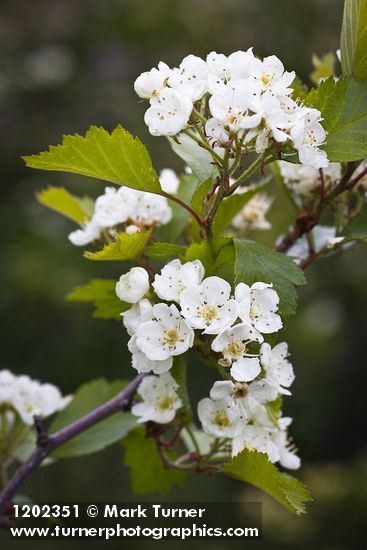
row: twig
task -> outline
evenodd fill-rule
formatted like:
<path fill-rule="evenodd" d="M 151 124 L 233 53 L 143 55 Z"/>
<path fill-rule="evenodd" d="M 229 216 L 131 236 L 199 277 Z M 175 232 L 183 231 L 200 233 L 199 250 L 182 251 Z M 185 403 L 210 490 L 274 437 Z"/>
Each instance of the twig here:
<path fill-rule="evenodd" d="M 344 174 L 336 187 L 314 207 L 302 210 L 299 214 L 292 228 L 287 235 L 284 236 L 282 240 L 276 248 L 277 252 L 287 252 L 299 238 L 308 233 L 318 224 L 324 211 L 328 205 L 332 203 L 336 197 L 356 184 L 363 176 L 364 171 L 351 181 L 351 177 L 360 162 L 350 162 Z"/>
<path fill-rule="evenodd" d="M 54 434 L 47 436 L 47 442 L 43 436 L 42 442 L 38 439 L 38 447 L 16 472 L 13 477 L 6 485 L 0 495 L 0 526 L 9 527 L 9 521 L 8 510 L 13 498 L 23 484 L 27 479 L 40 465 L 45 458 L 53 451 L 71 439 L 108 417 L 130 406 L 133 397 L 146 373 L 142 373 L 137 376 L 119 393 L 115 397 L 79 419 Z"/>

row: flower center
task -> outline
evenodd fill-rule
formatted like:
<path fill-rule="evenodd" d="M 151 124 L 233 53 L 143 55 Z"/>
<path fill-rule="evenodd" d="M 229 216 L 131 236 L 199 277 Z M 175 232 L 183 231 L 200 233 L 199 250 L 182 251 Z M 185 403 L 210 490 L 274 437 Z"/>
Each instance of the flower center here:
<path fill-rule="evenodd" d="M 251 304 L 249 313 L 251 320 L 257 319 L 255 318 L 259 317 L 259 308 L 254 305 L 252 305 Z"/>
<path fill-rule="evenodd" d="M 240 384 L 236 383 L 232 394 L 235 399 L 237 398 L 238 399 L 245 397 L 248 393 L 248 385 L 246 384 Z"/>
<path fill-rule="evenodd" d="M 164 411 L 172 408 L 174 403 L 174 398 L 173 398 L 169 396 L 163 396 L 159 398 L 157 403 L 159 411 Z"/>
<path fill-rule="evenodd" d="M 206 324 L 208 325 L 213 321 L 218 318 L 218 309 L 216 306 L 210 305 L 204 305 L 206 306 L 202 306 L 200 313 Z"/>
<path fill-rule="evenodd" d="M 226 349 L 226 352 L 233 357 L 237 357 L 241 356 L 245 353 L 246 349 L 246 347 L 244 343 L 240 341 L 236 340 L 232 340 L 229 344 Z"/>
<path fill-rule="evenodd" d="M 170 329 L 164 331 L 163 339 L 164 343 L 168 345 L 169 347 L 173 347 L 176 345 L 179 340 L 179 335 L 177 330 L 175 329 Z"/>
<path fill-rule="evenodd" d="M 273 76 L 265 73 L 261 75 L 261 80 L 264 85 L 264 86 L 268 86 L 268 85 L 272 84 L 273 80 Z"/>
<path fill-rule="evenodd" d="M 230 420 L 225 410 L 222 410 L 215 413 L 213 420 L 214 424 L 215 424 L 220 427 L 228 427 L 230 424 Z"/>

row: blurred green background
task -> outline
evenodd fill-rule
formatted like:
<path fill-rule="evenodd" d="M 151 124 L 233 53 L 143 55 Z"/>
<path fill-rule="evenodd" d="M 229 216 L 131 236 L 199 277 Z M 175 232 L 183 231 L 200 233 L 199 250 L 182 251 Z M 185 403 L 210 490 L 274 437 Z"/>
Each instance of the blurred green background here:
<path fill-rule="evenodd" d="M 60 385 L 64 393 L 73 392 L 80 384 L 95 377 L 119 378 L 132 376 L 126 349 L 126 339 L 119 323 L 91 319 L 88 307 L 64 303 L 63 296 L 75 286 L 95 276 L 119 277 L 119 265 L 89 263 L 66 239 L 74 225 L 37 204 L 34 193 L 49 185 L 64 185 L 75 193 L 97 195 L 104 189 L 99 182 L 59 173 L 40 173 L 25 169 L 21 155 L 37 152 L 59 142 L 62 134 L 84 132 L 91 123 L 111 129 L 120 122 L 131 132 L 139 135 L 149 147 L 156 167 L 182 168 L 181 162 L 172 155 L 167 141 L 151 137 L 143 121 L 144 107 L 133 92 L 133 80 L 160 60 L 176 66 L 189 52 L 204 56 L 212 50 L 227 53 L 252 46 L 258 55 L 276 54 L 306 82 L 310 73 L 312 52 L 321 54 L 338 49 L 343 4 L 342 0 L 180 0 L 2 0 L 0 11 L 0 160 L 2 176 L 0 249 L 1 265 L 1 367 Z M 363 531 L 367 501 L 366 388 L 365 348 L 367 291 L 367 250 L 361 246 L 338 257 L 322 261 L 307 272 L 309 285 L 299 291 L 300 303 L 298 314 L 283 332 L 290 345 L 297 376 L 292 397 L 286 400 L 284 412 L 295 417 L 292 432 L 304 462 L 299 475 L 310 487 L 315 498 L 307 516 L 297 519 L 260 493 L 224 477 L 191 476 L 188 485 L 166 497 L 171 500 L 229 500 L 263 500 L 263 540 L 255 543 L 257 548 L 293 548 L 352 549 L 365 548 Z M 23 490 L 35 500 L 128 501 L 131 497 L 127 470 L 122 467 L 122 450 L 117 447 L 93 456 L 61 462 L 37 472 Z M 291 223 L 291 213 L 278 195 L 270 213 L 273 230 L 261 236 L 268 244 Z M 84 542 L 10 541 L 0 533 L 0 547 L 18 549 L 79 548 Z M 208 394 L 208 369 L 196 367 L 192 392 L 195 399 Z M 235 546 L 234 542 L 189 542 L 192 546 L 224 550 Z M 124 547 L 148 548 L 153 543 L 134 541 Z M 106 543 L 88 542 L 89 548 L 100 548 Z M 123 546 L 118 540 L 108 544 L 112 548 Z M 175 549 L 181 543 L 159 543 Z"/>

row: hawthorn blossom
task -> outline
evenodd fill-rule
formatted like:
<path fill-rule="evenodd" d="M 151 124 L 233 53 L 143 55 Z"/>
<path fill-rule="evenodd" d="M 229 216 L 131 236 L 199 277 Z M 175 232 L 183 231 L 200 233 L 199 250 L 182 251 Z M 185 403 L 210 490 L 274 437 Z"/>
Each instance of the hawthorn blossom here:
<path fill-rule="evenodd" d="M 176 306 L 160 303 L 153 306 L 152 311 L 153 320 L 141 323 L 136 333 L 136 343 L 140 350 L 146 355 L 148 359 L 161 361 L 173 356 L 184 354 L 193 344 L 194 336 L 194 331 L 182 317 Z"/>
<path fill-rule="evenodd" d="M 215 352 L 222 353 L 222 358 L 217 362 L 223 366 L 228 366 L 232 365 L 231 374 L 234 378 L 243 381 L 247 381 L 252 380 L 258 376 L 261 371 L 260 362 L 258 357 L 248 353 L 247 345 L 251 342 L 263 342 L 263 337 L 254 328 L 248 327 L 242 323 L 235 326 L 220 333 L 212 342 L 211 347 Z"/>
<path fill-rule="evenodd" d="M 208 398 L 204 398 L 198 402 L 198 416 L 204 430 L 208 435 L 212 435 L 218 437 L 233 437 L 238 434 L 241 430 L 242 421 L 247 419 L 242 419 L 237 410 L 233 405 L 230 399 L 226 398 L 215 400 Z"/>
<path fill-rule="evenodd" d="M 84 246 L 95 240 L 99 238 L 102 230 L 102 227 L 97 223 L 95 219 L 92 218 L 89 222 L 88 221 L 82 229 L 78 229 L 70 233 L 68 237 L 71 243 L 76 246 Z"/>
<path fill-rule="evenodd" d="M 218 334 L 232 325 L 238 316 L 238 305 L 236 301 L 231 298 L 231 288 L 228 282 L 221 278 L 216 276 L 206 278 L 200 285 L 189 287 L 183 291 L 180 296 L 180 302 L 182 314 L 193 328 L 199 329 L 203 329 L 204 334 Z"/>
<path fill-rule="evenodd" d="M 142 352 L 137 343 L 137 337 L 135 333 L 128 343 L 128 348 L 132 355 L 131 360 L 132 367 L 136 369 L 139 373 L 146 372 L 152 372 L 155 374 L 161 374 L 167 372 L 172 366 L 173 362 L 172 355 L 166 359 L 162 360 L 151 360 Z"/>
<path fill-rule="evenodd" d="M 249 397 L 246 404 L 247 418 L 247 423 L 243 425 L 239 433 L 236 434 L 232 440 L 232 456 L 235 456 L 244 449 L 253 450 L 267 454 L 271 462 L 275 462 L 279 459 L 280 453 L 278 447 L 274 442 L 272 438 L 275 431 L 276 427 L 268 415 L 265 406 L 257 401 Z"/>
<path fill-rule="evenodd" d="M 259 193 L 248 201 L 243 208 L 233 219 L 231 223 L 237 229 L 244 230 L 246 229 L 254 231 L 263 230 L 267 230 L 271 228 L 271 224 L 265 217 L 273 201 L 266 193 Z M 237 194 L 248 192 L 248 189 L 244 188 L 237 188 Z"/>
<path fill-rule="evenodd" d="M 166 87 L 157 97 L 153 97 L 150 102 L 151 106 L 146 112 L 144 118 L 151 134 L 156 136 L 161 135 L 168 136 L 177 134 L 186 126 L 193 108 L 192 101 L 188 98 L 175 90 Z"/>
<path fill-rule="evenodd" d="M 295 71 L 290 72 L 284 71 L 284 65 L 276 56 L 272 55 L 273 56 L 265 57 L 262 61 L 256 58 L 251 62 L 251 77 L 256 83 L 258 85 L 262 92 L 267 92 L 271 91 L 275 94 L 284 96 L 291 94 L 292 89 L 289 87 L 295 78 Z"/>
<path fill-rule="evenodd" d="M 272 441 L 276 446 L 278 450 L 279 456 L 279 463 L 284 467 L 288 469 L 297 469 L 301 466 L 301 461 L 299 457 L 295 454 L 297 450 L 294 445 L 290 444 L 288 437 L 287 428 L 292 423 L 292 418 L 288 417 L 282 417 L 278 419 L 279 429 L 272 434 Z"/>
<path fill-rule="evenodd" d="M 175 417 L 177 410 L 181 408 L 182 403 L 176 392 L 178 385 L 172 376 L 168 372 L 157 376 L 149 376 L 145 377 L 139 386 L 137 392 L 143 401 L 133 405 L 131 412 L 136 416 L 140 417 L 137 422 L 142 423 L 152 421 L 162 424 L 170 423 Z"/>
<path fill-rule="evenodd" d="M 167 199 L 158 195 L 142 192 L 136 192 L 137 194 L 135 198 L 135 210 L 130 214 L 130 218 L 135 226 L 144 228 L 159 225 L 167 224 L 172 219 L 172 211 L 168 204 Z"/>
<path fill-rule="evenodd" d="M 128 303 L 134 304 L 138 302 L 149 292 L 149 275 L 145 269 L 140 267 L 132 267 L 127 274 L 122 275 L 116 285 L 116 293 L 119 299 Z"/>
<path fill-rule="evenodd" d="M 139 327 L 142 323 L 147 321 L 152 320 L 152 305 L 149 300 L 144 298 L 137 302 L 138 303 L 133 304 L 131 308 L 121 314 L 125 328 L 130 336 L 134 335 Z"/>
<path fill-rule="evenodd" d="M 16 376 L 6 369 L 0 372 L 0 406 L 4 406 L 16 411 L 24 423 L 30 426 L 34 424 L 34 415 L 45 418 L 66 407 L 71 400 L 71 396 L 63 397 L 60 391 L 56 386 L 47 383 L 43 384 L 25 375 Z"/>
<path fill-rule="evenodd" d="M 263 343 L 260 350 L 260 358 L 262 367 L 265 368 L 266 378 L 275 388 L 276 386 L 278 392 L 282 394 L 290 395 L 290 391 L 286 388 L 290 387 L 293 382 L 295 377 L 293 371 L 293 367 L 287 359 L 288 353 L 288 346 L 284 341 L 272 348 L 268 343 Z"/>
<path fill-rule="evenodd" d="M 237 408 L 242 417 L 248 419 L 252 412 L 255 401 L 261 404 L 272 401 L 277 397 L 277 391 L 266 379 L 261 379 L 257 381 L 249 384 L 241 382 L 233 382 L 230 380 L 224 380 L 216 381 L 210 391 L 210 398 L 214 400 L 229 398 Z M 267 413 L 266 414 L 266 418 L 268 418 Z"/>
<path fill-rule="evenodd" d="M 313 246 L 315 253 L 320 252 L 323 248 L 327 247 L 329 242 L 336 236 L 336 228 L 332 226 L 326 226 L 318 225 L 311 230 L 310 234 L 313 240 Z M 309 252 L 309 243 L 305 234 L 295 242 L 288 250 L 286 254 L 294 259 L 294 260 L 298 265 L 303 260 L 307 259 Z M 281 236 L 277 240 L 278 243 L 282 238 Z"/>
<path fill-rule="evenodd" d="M 113 187 L 106 187 L 104 194 L 99 196 L 96 200 L 93 218 L 100 226 L 104 228 L 111 227 L 124 222 L 128 220 L 135 207 L 134 200 L 136 197 L 135 191 L 125 187 L 121 187 L 117 189 Z"/>
<path fill-rule="evenodd" d="M 228 83 L 232 84 L 237 81 L 241 81 L 246 79 L 250 76 L 252 63 L 255 58 L 251 47 L 246 51 L 240 51 L 234 52 L 227 57 L 223 54 L 218 54 L 215 52 L 208 53 L 206 60 L 209 72 L 208 75 L 208 88 L 210 93 L 213 94 L 220 91 L 223 91 Z"/>
<path fill-rule="evenodd" d="M 154 97 L 158 96 L 165 87 L 168 79 L 172 71 L 163 61 L 158 64 L 158 68 L 153 68 L 149 71 L 142 73 L 135 81 L 134 85 L 134 89 L 138 96 L 145 99 L 150 99 Z"/>
<path fill-rule="evenodd" d="M 327 154 L 318 147 L 325 142 L 326 134 L 320 122 L 322 120 L 320 112 L 316 109 L 309 109 L 305 108 L 302 117 L 300 117 L 297 123 L 291 128 L 290 133 L 292 139 L 295 147 L 298 151 L 299 159 L 302 164 L 316 168 L 323 168 L 328 166 Z"/>
<path fill-rule="evenodd" d="M 156 275 L 152 285 L 157 295 L 163 300 L 179 302 L 181 293 L 187 288 L 198 285 L 202 282 L 205 272 L 204 268 L 200 260 L 196 260 L 182 264 L 179 259 L 174 259 L 166 264 L 161 271 L 161 273 Z"/>
<path fill-rule="evenodd" d="M 169 78 L 168 82 L 170 86 L 192 101 L 200 99 L 207 90 L 207 80 L 208 66 L 204 60 L 194 55 L 189 55 L 183 59 L 178 68 L 173 69 Z"/>
<path fill-rule="evenodd" d="M 249 326 L 252 326 L 261 333 L 267 334 L 279 331 L 283 327 L 281 317 L 275 312 L 278 310 L 279 296 L 272 287 L 272 284 L 268 284 L 261 282 L 256 282 L 250 287 L 243 283 L 239 283 L 235 290 L 235 298 L 238 304 L 238 314 L 242 321 Z"/>
<path fill-rule="evenodd" d="M 279 164 L 280 170 L 286 184 L 291 185 L 293 190 L 299 194 L 306 197 L 320 192 L 321 178 L 320 171 L 316 168 L 299 164 L 290 163 L 285 161 L 280 161 Z M 322 171 L 324 186 L 324 191 L 328 191 L 332 190 L 340 179 L 341 175 L 341 163 L 329 163 Z"/>
<path fill-rule="evenodd" d="M 175 195 L 178 189 L 180 181 L 174 170 L 167 168 L 165 168 L 160 171 L 159 178 L 162 189 L 166 192 Z"/>

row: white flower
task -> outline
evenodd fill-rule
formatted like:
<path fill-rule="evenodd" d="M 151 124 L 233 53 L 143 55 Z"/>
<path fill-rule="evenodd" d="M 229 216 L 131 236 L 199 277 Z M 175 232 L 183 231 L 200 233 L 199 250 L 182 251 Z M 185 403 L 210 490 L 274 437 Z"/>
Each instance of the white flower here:
<path fill-rule="evenodd" d="M 267 380 L 262 379 L 250 384 L 239 382 L 233 382 L 229 380 L 216 381 L 213 386 L 210 392 L 210 399 L 217 400 L 227 398 L 231 400 L 238 410 L 238 414 L 245 420 L 253 416 L 253 410 L 255 406 L 255 402 L 262 404 L 274 400 L 277 396 L 277 390 Z M 265 409 L 261 409 L 263 416 L 263 421 L 268 422 L 268 416 Z"/>
<path fill-rule="evenodd" d="M 236 435 L 232 442 L 232 456 L 235 456 L 245 448 L 251 451 L 256 451 L 267 454 L 270 461 L 274 463 L 279 460 L 280 454 L 278 447 L 274 442 L 272 438 L 273 434 L 273 428 L 269 428 L 265 426 L 257 425 L 246 425 L 242 430 L 240 434 Z"/>
<path fill-rule="evenodd" d="M 290 72 L 284 71 L 284 67 L 281 61 L 274 55 L 272 56 L 266 57 L 261 61 L 255 58 L 251 63 L 251 75 L 255 82 L 259 85 L 260 89 L 264 92 L 270 91 L 278 95 L 288 95 L 293 91 L 289 87 L 295 77 L 295 71 Z"/>
<path fill-rule="evenodd" d="M 149 193 L 136 191 L 135 208 L 130 217 L 136 226 L 141 226 L 139 225 L 147 226 L 162 225 L 168 223 L 172 217 L 172 211 L 168 204 L 167 199 L 161 196 Z"/>
<path fill-rule="evenodd" d="M 147 357 L 140 349 L 137 344 L 137 339 L 136 335 L 133 335 L 128 344 L 128 348 L 132 355 L 132 365 L 139 373 L 144 372 L 151 372 L 151 371 L 155 374 L 161 374 L 167 372 L 172 367 L 173 361 L 172 356 L 171 356 L 164 360 L 152 360 Z"/>
<path fill-rule="evenodd" d="M 290 132 L 295 147 L 298 151 L 300 162 L 305 165 L 311 166 L 315 168 L 321 168 L 329 166 L 326 153 L 317 148 L 325 142 L 326 135 L 325 131 L 320 123 L 321 119 L 321 113 L 317 110 L 304 108 L 303 115 L 293 127 Z"/>
<path fill-rule="evenodd" d="M 252 63 L 255 58 L 251 47 L 246 51 L 238 51 L 234 52 L 227 57 L 223 54 L 218 54 L 214 52 L 209 53 L 206 59 L 209 71 L 208 78 L 208 88 L 211 94 L 224 90 L 229 81 L 232 84 L 241 80 L 247 79 L 251 74 Z"/>
<path fill-rule="evenodd" d="M 301 195 L 307 197 L 312 194 L 319 193 L 321 181 L 320 171 L 313 167 L 281 161 L 279 163 L 280 170 L 286 184 L 291 184 L 296 192 Z M 325 191 L 329 191 L 333 189 L 341 176 L 341 163 L 329 163 L 328 166 L 323 168 L 323 175 Z"/>
<path fill-rule="evenodd" d="M 108 228 L 127 221 L 134 210 L 135 205 L 134 204 L 136 197 L 135 191 L 126 187 L 121 187 L 118 189 L 111 187 L 107 187 L 104 194 L 99 196 L 96 200 L 93 218 L 101 227 Z"/>
<path fill-rule="evenodd" d="M 174 195 L 177 191 L 179 186 L 180 181 L 174 170 L 167 168 L 165 168 L 160 171 L 159 178 L 162 189 L 166 192 Z"/>
<path fill-rule="evenodd" d="M 250 86 L 246 86 L 241 83 L 228 86 L 222 91 L 215 94 L 210 98 L 209 103 L 210 111 L 213 117 L 222 123 L 225 130 L 231 134 L 235 134 L 241 129 L 255 128 L 261 121 L 261 115 L 252 113 L 251 110 L 254 90 Z"/>
<path fill-rule="evenodd" d="M 144 297 L 149 292 L 149 276 L 146 270 L 140 267 L 135 267 L 130 269 L 128 273 L 122 275 L 116 285 L 116 293 L 119 299 L 132 304 L 136 303 Z"/>
<path fill-rule="evenodd" d="M 335 237 L 336 228 L 331 226 L 324 226 L 318 225 L 309 233 L 312 237 L 314 250 L 316 253 L 323 249 L 331 239 Z M 299 239 L 288 249 L 287 254 L 288 255 L 294 258 L 296 263 L 299 264 L 303 260 L 307 259 L 309 252 L 309 244 L 306 236 L 305 235 Z"/>
<path fill-rule="evenodd" d="M 229 398 L 225 398 L 217 400 L 213 400 L 209 398 L 205 398 L 198 402 L 198 416 L 204 430 L 207 434 L 216 436 L 217 437 L 233 437 L 241 431 L 242 423 L 245 419 L 241 418 L 237 409 Z"/>
<path fill-rule="evenodd" d="M 279 461 L 282 466 L 289 469 L 297 469 L 301 466 L 301 461 L 299 457 L 295 454 L 296 450 L 294 446 L 289 444 L 287 430 L 288 426 L 292 423 L 292 419 L 288 417 L 283 417 L 278 420 L 278 422 L 280 429 L 276 431 L 272 434 L 272 440 L 278 449 L 279 455 Z"/>
<path fill-rule="evenodd" d="M 151 134 L 155 136 L 164 135 L 166 136 L 178 134 L 186 125 L 189 119 L 193 107 L 192 103 L 189 99 L 173 89 L 165 88 L 158 97 L 151 98 L 151 106 L 146 112 L 144 118 Z"/>
<path fill-rule="evenodd" d="M 184 58 L 178 68 L 173 69 L 168 82 L 170 86 L 180 92 L 183 96 L 188 97 L 191 101 L 195 101 L 201 98 L 207 90 L 207 80 L 208 66 L 204 60 L 194 55 L 189 55 Z"/>
<path fill-rule="evenodd" d="M 139 348 L 149 359 L 162 361 L 172 356 L 180 355 L 188 350 L 193 345 L 194 335 L 194 331 L 181 316 L 176 306 L 161 303 L 153 306 L 152 310 L 153 316 L 153 320 L 141 324 L 136 333 L 137 338 L 136 341 Z"/>
<path fill-rule="evenodd" d="M 142 98 L 149 99 L 153 97 L 158 96 L 165 87 L 167 85 L 167 81 L 172 71 L 165 63 L 161 62 L 158 65 L 158 69 L 153 68 L 149 71 L 142 73 L 136 80 L 134 84 L 134 89 L 138 96 Z"/>
<path fill-rule="evenodd" d="M 204 279 L 201 285 L 186 289 L 181 293 L 180 302 L 182 314 L 194 328 L 203 329 L 205 334 L 218 334 L 232 325 L 238 316 L 238 305 L 235 300 L 230 298 L 231 290 L 229 283 L 219 277 L 214 276 Z"/>
<path fill-rule="evenodd" d="M 243 381 L 248 381 L 255 378 L 261 373 L 260 363 L 258 357 L 248 353 L 247 347 L 250 342 L 262 342 L 263 338 L 259 332 L 252 327 L 249 327 L 242 323 L 226 330 L 219 334 L 213 341 L 211 346 L 214 352 L 223 353 L 223 358 L 218 361 L 221 366 L 229 366 L 233 364 L 231 371 L 231 375 L 236 379 Z"/>
<path fill-rule="evenodd" d="M 201 262 L 197 260 L 183 264 L 176 258 L 165 265 L 161 271 L 160 275 L 157 274 L 152 285 L 157 295 L 163 300 L 179 302 L 181 293 L 187 288 L 200 284 L 204 276 L 205 272 L 204 268 Z"/>
<path fill-rule="evenodd" d="M 59 389 L 55 386 L 51 384 L 43 384 L 24 375 L 20 376 L 15 376 L 8 371 L 0 371 L 0 404 L 5 404 L 16 410 L 24 423 L 31 426 L 34 422 L 34 416 L 47 417 L 64 408 L 71 400 L 71 396 L 63 397 Z"/>
<path fill-rule="evenodd" d="M 271 224 L 265 217 L 272 203 L 272 199 L 265 193 L 259 193 L 247 202 L 247 203 L 239 213 L 232 219 L 232 224 L 236 229 L 240 229 L 242 230 L 247 229 L 255 231 L 258 230 L 266 230 L 271 228 Z M 243 188 L 238 188 L 237 195 L 248 190 Z"/>
<path fill-rule="evenodd" d="M 260 282 L 256 282 L 250 287 L 243 283 L 238 284 L 235 290 L 235 298 L 238 303 L 238 314 L 242 321 L 249 326 L 252 326 L 260 332 L 265 334 L 279 331 L 283 326 L 280 316 L 276 312 L 278 308 L 279 300 L 278 294 L 272 289 L 272 285 Z"/>
<path fill-rule="evenodd" d="M 137 391 L 143 401 L 132 406 L 131 413 L 139 417 L 138 422 L 143 423 L 149 421 L 153 421 L 161 424 L 165 424 L 170 422 L 175 418 L 176 411 L 183 405 L 176 392 L 178 386 L 175 380 L 168 372 L 159 376 L 149 376 L 143 379 Z"/>
<path fill-rule="evenodd" d="M 127 331 L 130 336 L 134 335 L 141 324 L 153 318 L 152 309 L 152 305 L 148 299 L 141 299 L 140 301 L 132 305 L 130 309 L 122 313 L 123 323 Z"/>
<path fill-rule="evenodd" d="M 287 343 L 283 342 L 278 344 L 273 348 L 267 343 L 263 343 L 260 350 L 260 355 L 261 365 L 265 368 L 266 374 L 266 378 L 275 388 L 276 386 L 278 392 L 283 394 L 290 395 L 290 390 L 284 389 L 291 386 L 295 378 L 292 365 L 290 363 L 287 359 L 288 353 L 288 348 Z"/>
<path fill-rule="evenodd" d="M 276 430 L 275 426 L 268 415 L 265 406 L 249 396 L 246 403 L 246 409 L 248 417 L 246 425 L 242 426 L 242 430 L 232 439 L 232 456 L 235 456 L 244 449 L 253 450 L 267 454 L 270 461 L 274 462 L 278 460 L 280 455 L 279 449 L 273 440 L 273 435 Z"/>
<path fill-rule="evenodd" d="M 83 229 L 78 229 L 69 234 L 68 238 L 69 238 L 70 242 L 76 246 L 84 246 L 90 243 L 99 238 L 102 228 L 92 217 L 91 221 L 87 222 L 87 223 Z"/>

